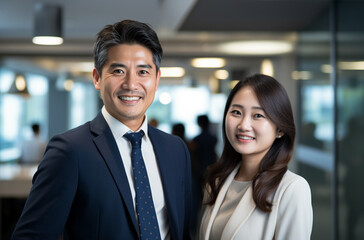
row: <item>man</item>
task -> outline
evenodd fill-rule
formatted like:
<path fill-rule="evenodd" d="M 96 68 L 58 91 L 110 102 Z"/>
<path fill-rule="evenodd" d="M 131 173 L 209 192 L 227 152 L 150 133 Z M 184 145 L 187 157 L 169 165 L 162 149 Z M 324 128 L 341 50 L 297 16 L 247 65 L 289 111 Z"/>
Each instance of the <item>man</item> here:
<path fill-rule="evenodd" d="M 41 138 L 40 133 L 40 126 L 38 123 L 34 123 L 31 125 L 33 136 L 32 134 L 32 138 L 27 140 L 23 142 L 22 147 L 21 155 L 20 159 L 20 163 L 31 164 L 38 164 L 41 160 L 43 156 L 46 146 L 46 142 Z"/>
<path fill-rule="evenodd" d="M 186 145 L 177 137 L 167 134 L 148 125 L 145 113 L 152 102 L 159 83 L 162 50 L 156 33 L 146 24 L 130 20 L 126 20 L 105 27 L 98 35 L 94 49 L 95 63 L 93 78 L 95 88 L 100 91 L 105 106 L 95 119 L 75 129 L 54 137 L 49 143 L 44 157 L 33 180 L 33 185 L 23 212 L 14 232 L 12 239 L 57 239 L 63 231 L 63 239 L 108 239 L 144 239 L 142 223 L 142 217 L 138 209 L 140 204 L 137 200 L 137 183 L 133 176 L 134 163 L 131 152 L 134 147 L 126 136 L 130 133 L 134 134 L 143 132 L 141 150 L 150 183 L 151 193 L 158 225 L 154 228 L 158 231 L 153 239 L 190 239 L 189 230 L 191 195 L 190 158 Z"/>
<path fill-rule="evenodd" d="M 192 184 L 193 196 L 193 212 L 198 212 L 201 210 L 201 206 L 203 198 L 203 191 L 204 175 L 208 166 L 216 162 L 217 160 L 217 155 L 215 149 L 217 142 L 217 137 L 210 132 L 210 123 L 209 119 L 207 115 L 199 115 L 197 118 L 197 122 L 201 130 L 200 134 L 193 138 L 189 146 L 191 151 L 192 159 L 192 178 L 193 186 Z M 200 220 L 196 216 L 191 220 L 192 224 L 191 232 L 195 232 L 198 220 Z"/>

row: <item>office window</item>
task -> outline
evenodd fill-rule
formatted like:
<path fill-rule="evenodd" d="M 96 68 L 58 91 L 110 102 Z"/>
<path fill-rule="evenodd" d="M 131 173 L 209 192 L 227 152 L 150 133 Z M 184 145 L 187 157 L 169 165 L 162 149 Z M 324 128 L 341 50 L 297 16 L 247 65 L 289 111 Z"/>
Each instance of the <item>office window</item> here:
<path fill-rule="evenodd" d="M 46 77 L 34 74 L 24 74 L 27 84 L 29 93 L 29 97 L 25 97 L 14 94 L 7 93 L 15 78 L 15 73 L 6 69 L 1 69 L 0 72 L 0 129 L 0 161 L 10 161 L 18 159 L 20 156 L 20 147 L 24 139 L 29 137 L 31 133 L 30 125 L 35 122 L 39 123 L 41 126 L 41 135 L 46 136 L 47 131 L 46 127 L 48 112 L 47 107 L 48 82 Z"/>
<path fill-rule="evenodd" d="M 99 92 L 95 90 L 94 85 L 82 82 L 75 82 L 73 87 L 70 93 L 70 107 L 69 124 L 69 128 L 73 128 L 85 123 L 86 122 L 92 120 L 97 114 L 99 110 L 97 106 L 98 94 Z"/>
<path fill-rule="evenodd" d="M 183 123 L 186 131 L 186 138 L 190 139 L 197 135 L 200 130 L 197 124 L 197 115 L 207 114 L 212 125 L 212 130 L 216 133 L 220 133 L 220 129 L 217 129 L 220 125 L 223 115 L 223 111 L 226 100 L 226 94 L 212 94 L 208 86 L 189 87 L 189 86 L 166 86 L 161 85 L 156 94 L 154 102 L 147 111 L 148 119 L 149 121 L 153 118 L 157 119 L 159 123 L 158 128 L 170 133 L 172 125 L 176 123 Z"/>
<path fill-rule="evenodd" d="M 314 137 L 319 140 L 328 143 L 329 146 L 333 137 L 333 127 L 332 123 L 333 109 L 333 90 L 331 86 L 327 84 L 327 85 L 308 84 L 302 86 L 301 92 L 302 96 L 302 125 L 309 123 L 314 123 L 315 125 Z"/>

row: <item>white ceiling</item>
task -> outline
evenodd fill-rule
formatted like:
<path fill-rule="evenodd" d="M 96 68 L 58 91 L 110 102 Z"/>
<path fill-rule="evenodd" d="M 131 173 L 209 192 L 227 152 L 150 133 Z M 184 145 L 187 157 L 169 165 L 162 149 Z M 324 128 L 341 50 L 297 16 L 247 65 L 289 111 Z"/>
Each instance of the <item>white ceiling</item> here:
<path fill-rule="evenodd" d="M 123 19 L 132 19 L 149 23 L 158 32 L 164 51 L 163 66 L 185 66 L 191 73 L 197 70 L 188 67 L 190 58 L 200 56 L 217 56 L 226 57 L 231 65 L 252 65 L 261 60 L 261 56 L 229 56 L 215 51 L 217 43 L 233 40 L 276 40 L 295 41 L 295 32 L 303 29 L 313 21 L 318 18 L 324 9 L 328 6 L 329 0 L 185 0 L 107 0 L 100 1 L 94 0 L 45 0 L 41 1 L 29 0 L 0 0 L 0 54 L 3 64 L 16 68 L 29 68 L 34 70 L 34 64 L 48 71 L 71 71 L 70 66 L 80 61 L 92 61 L 92 48 L 95 36 L 106 24 L 110 24 Z M 64 44 L 56 47 L 32 45 L 31 41 L 33 29 L 33 8 L 37 2 L 51 3 L 58 4 L 63 7 L 63 28 Z M 199 70 L 202 75 L 205 72 Z"/>

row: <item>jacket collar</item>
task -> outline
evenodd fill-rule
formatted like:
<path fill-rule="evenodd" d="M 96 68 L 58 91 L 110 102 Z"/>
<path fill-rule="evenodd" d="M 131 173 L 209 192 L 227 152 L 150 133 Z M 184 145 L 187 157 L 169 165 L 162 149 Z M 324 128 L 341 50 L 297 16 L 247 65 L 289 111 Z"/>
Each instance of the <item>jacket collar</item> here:
<path fill-rule="evenodd" d="M 179 223 L 180 219 L 178 215 L 179 209 L 178 203 L 176 201 L 177 193 L 180 189 L 175 186 L 179 186 L 174 173 L 171 169 L 175 169 L 175 164 L 173 160 L 174 154 L 173 149 L 166 149 L 166 146 L 168 146 L 168 139 L 163 136 L 159 130 L 149 125 L 148 126 L 148 134 L 153 146 L 154 151 L 158 165 L 164 193 L 165 201 L 167 209 L 168 219 L 170 227 L 170 231 L 172 239 L 179 239 L 179 233 L 184 229 L 180 229 L 181 223 Z"/>
<path fill-rule="evenodd" d="M 242 198 L 239 202 L 236 208 L 228 221 L 222 233 L 221 240 L 228 240 L 233 239 L 236 234 L 239 230 L 244 224 L 251 214 L 256 206 L 252 194 L 252 185 L 250 185 Z M 206 231 L 205 239 L 209 239 L 210 234 L 212 225 L 221 206 L 224 200 L 229 187 L 233 180 L 240 167 L 240 163 L 230 174 L 225 181 L 218 195 L 214 205 L 212 209 L 211 216 L 210 216 Z"/>
<path fill-rule="evenodd" d="M 136 219 L 133 202 L 128 181 L 123 164 L 121 158 L 117 144 L 111 131 L 108 125 L 101 112 L 91 121 L 90 125 L 91 131 L 95 136 L 93 140 L 100 153 L 106 164 L 113 178 L 121 196 L 125 204 L 136 231 L 138 231 L 137 221 Z"/>

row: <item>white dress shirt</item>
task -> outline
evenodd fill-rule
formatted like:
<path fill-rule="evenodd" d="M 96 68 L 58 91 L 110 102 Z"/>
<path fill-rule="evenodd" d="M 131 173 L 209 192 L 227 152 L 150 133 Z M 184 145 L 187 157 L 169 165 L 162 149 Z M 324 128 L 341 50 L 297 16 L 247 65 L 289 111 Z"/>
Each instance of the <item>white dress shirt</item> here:
<path fill-rule="evenodd" d="M 46 148 L 46 143 L 39 135 L 35 135 L 31 139 L 24 141 L 21 150 L 21 159 L 20 159 L 22 163 L 38 163 L 41 161 Z"/>
<path fill-rule="evenodd" d="M 162 184 L 157 161 L 154 151 L 152 143 L 148 135 L 148 125 L 147 116 L 145 115 L 144 121 L 141 127 L 136 132 L 143 130 L 145 134 L 142 139 L 142 144 L 141 148 L 151 188 L 152 196 L 156 212 L 159 227 L 161 236 L 161 239 L 170 239 L 169 225 L 167 216 L 167 212 Z M 131 159 L 131 153 L 132 147 L 130 143 L 123 135 L 129 132 L 133 132 L 128 127 L 109 114 L 104 106 L 102 109 L 102 113 L 111 130 L 117 144 L 127 176 L 133 201 L 135 211 L 136 211 L 135 204 L 135 193 L 133 177 L 133 173 Z"/>

